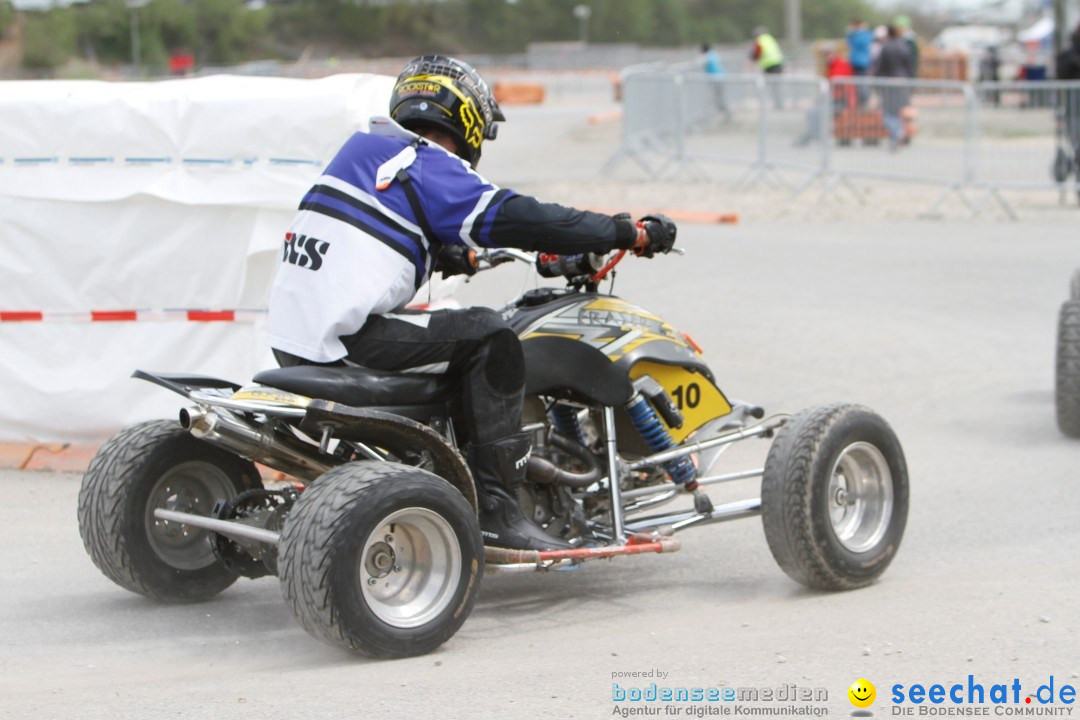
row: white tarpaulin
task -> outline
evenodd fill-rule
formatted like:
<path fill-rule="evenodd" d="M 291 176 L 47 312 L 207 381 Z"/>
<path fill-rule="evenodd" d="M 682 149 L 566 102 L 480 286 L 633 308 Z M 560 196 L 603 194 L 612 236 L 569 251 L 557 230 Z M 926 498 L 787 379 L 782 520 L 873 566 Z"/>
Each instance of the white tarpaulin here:
<path fill-rule="evenodd" d="M 1054 31 L 1054 22 L 1052 18 L 1047 17 L 1043 17 L 1027 28 L 1021 31 L 1017 35 L 1018 42 L 1027 43 L 1039 43 L 1050 40 Z"/>
<path fill-rule="evenodd" d="M 316 80 L 221 76 L 154 83 L 50 82 L 0 82 L 0 398 L 0 440 L 72 441 L 102 439 L 120 427 L 146 418 L 171 416 L 183 401 L 179 397 L 128 377 L 134 369 L 214 375 L 245 383 L 256 369 L 271 365 L 261 320 L 280 242 L 302 196 L 348 136 L 366 127 L 369 116 L 385 114 L 393 79 L 368 75 L 345 75 Z M 195 322 L 183 310 L 237 310 L 235 321 Z"/>

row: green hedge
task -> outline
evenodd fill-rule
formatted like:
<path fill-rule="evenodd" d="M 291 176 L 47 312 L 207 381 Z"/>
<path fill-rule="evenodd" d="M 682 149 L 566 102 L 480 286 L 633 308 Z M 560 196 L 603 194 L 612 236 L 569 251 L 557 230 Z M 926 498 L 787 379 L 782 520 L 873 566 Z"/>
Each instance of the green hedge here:
<path fill-rule="evenodd" d="M 415 3 L 411 0 L 374 5 L 348 0 L 304 0 L 269 5 L 261 10 L 247 10 L 241 0 L 154 0 L 137 11 L 142 64 L 163 67 L 172 51 L 183 50 L 194 53 L 199 64 L 229 64 L 262 57 L 297 55 L 308 46 L 344 55 L 379 56 L 429 52 L 522 53 L 529 42 L 577 40 L 580 24 L 572 9 L 586 0 L 456 0 Z M 702 42 L 749 42 L 750 29 L 759 24 L 769 25 L 777 35 L 782 35 L 785 0 L 587 0 L 593 12 L 587 30 L 590 42 L 628 42 L 656 46 L 677 46 Z M 123 0 L 97 0 L 86 4 L 27 15 L 24 64 L 35 69 L 56 68 L 75 55 L 105 63 L 131 63 L 131 12 Z M 864 0 L 807 0 L 803 1 L 805 37 L 839 37 L 850 16 L 876 17 Z M 0 5 L 0 26 L 11 21 L 10 6 Z"/>

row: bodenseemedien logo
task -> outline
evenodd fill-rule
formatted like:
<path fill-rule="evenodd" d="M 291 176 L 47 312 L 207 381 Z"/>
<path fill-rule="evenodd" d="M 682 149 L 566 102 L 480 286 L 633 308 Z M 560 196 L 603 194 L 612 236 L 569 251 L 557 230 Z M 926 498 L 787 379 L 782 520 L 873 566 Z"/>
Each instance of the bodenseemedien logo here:
<path fill-rule="evenodd" d="M 824 688 L 810 688 L 789 684 L 772 687 L 742 687 L 720 686 L 703 687 L 667 686 L 650 683 L 644 686 L 628 685 L 612 682 L 613 714 L 625 718 L 644 715 L 651 716 L 699 718 L 714 716 L 730 716 L 766 718 L 823 717 L 828 715 L 828 691 Z"/>

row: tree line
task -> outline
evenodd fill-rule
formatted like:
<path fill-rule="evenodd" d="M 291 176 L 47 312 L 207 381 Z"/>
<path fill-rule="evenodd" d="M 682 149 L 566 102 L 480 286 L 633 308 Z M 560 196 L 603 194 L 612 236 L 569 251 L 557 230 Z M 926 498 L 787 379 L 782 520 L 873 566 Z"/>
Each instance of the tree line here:
<path fill-rule="evenodd" d="M 785 0 L 406 0 L 371 2 L 363 0 L 300 0 L 268 3 L 252 10 L 240 0 L 154 0 L 134 11 L 122 0 L 94 0 L 89 3 L 25 14 L 22 25 L 23 65 L 29 69 L 55 69 L 74 58 L 105 64 L 120 64 L 132 61 L 132 23 L 137 21 L 140 62 L 147 66 L 163 66 L 173 52 L 193 53 L 199 65 L 232 63 L 265 58 L 292 59 L 309 49 L 318 54 L 361 57 L 400 56 L 426 52 L 509 54 L 523 52 L 529 42 L 577 40 L 582 22 L 574 13 L 575 5 L 588 4 L 587 36 L 590 43 L 635 43 L 647 46 L 680 46 L 705 42 L 726 43 L 748 41 L 752 28 L 764 24 L 782 38 Z M 850 17 L 881 18 L 864 0 L 814 0 L 803 3 L 803 35 L 808 38 L 841 36 Z M 14 12 L 0 0 L 0 33 L 13 25 Z"/>

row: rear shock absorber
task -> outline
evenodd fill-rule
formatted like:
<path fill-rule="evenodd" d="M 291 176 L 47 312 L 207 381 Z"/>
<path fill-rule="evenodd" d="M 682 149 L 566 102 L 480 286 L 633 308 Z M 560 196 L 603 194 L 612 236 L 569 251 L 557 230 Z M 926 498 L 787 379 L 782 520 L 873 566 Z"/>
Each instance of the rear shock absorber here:
<path fill-rule="evenodd" d="M 579 419 L 577 408 L 557 402 L 551 410 L 551 415 L 554 428 L 558 434 L 583 446 L 587 446 L 585 435 Z"/>
<path fill-rule="evenodd" d="M 653 407 L 641 393 L 637 392 L 625 407 L 633 424 L 649 448 L 656 453 L 665 451 L 675 447 L 675 443 Z M 685 485 L 689 491 L 696 488 L 695 478 L 697 470 L 689 456 L 682 456 L 664 463 L 665 468 L 675 484 Z"/>

